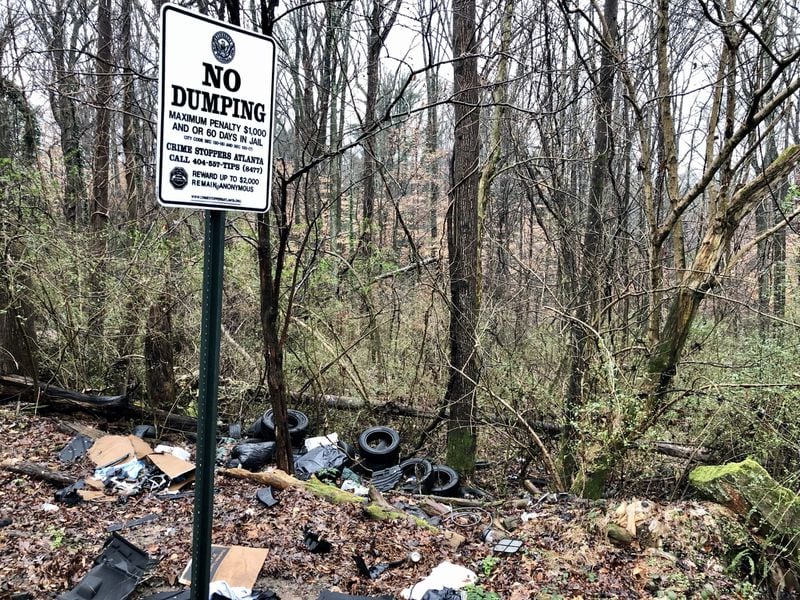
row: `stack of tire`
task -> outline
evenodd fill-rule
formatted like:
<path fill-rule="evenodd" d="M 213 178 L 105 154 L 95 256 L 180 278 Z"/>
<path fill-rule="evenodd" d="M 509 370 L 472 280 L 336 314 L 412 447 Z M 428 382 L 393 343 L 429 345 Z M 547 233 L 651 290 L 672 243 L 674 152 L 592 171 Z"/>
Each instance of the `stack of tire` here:
<path fill-rule="evenodd" d="M 359 435 L 357 443 L 363 466 L 373 473 L 399 465 L 401 474 L 400 481 L 401 489 L 414 493 L 420 493 L 444 496 L 453 496 L 458 493 L 460 482 L 459 476 L 455 470 L 445 465 L 435 465 L 423 458 L 410 458 L 400 463 L 400 437 L 398 432 L 386 426 L 375 426 L 367 429 Z"/>
<path fill-rule="evenodd" d="M 287 420 L 291 442 L 294 447 L 298 447 L 302 445 L 306 437 L 309 425 L 309 419 L 303 412 L 292 409 L 287 409 Z M 249 437 L 255 438 L 268 441 L 275 441 L 275 426 L 272 408 L 265 412 L 263 416 L 252 425 L 247 432 Z"/>
<path fill-rule="evenodd" d="M 275 425 L 271 408 L 247 430 L 248 438 L 235 446 L 232 450 L 228 466 L 237 466 L 252 471 L 257 471 L 274 460 L 275 448 Z M 290 437 L 293 446 L 298 447 L 302 445 L 307 433 L 309 422 L 308 417 L 300 411 L 289 409 L 287 413 Z"/>

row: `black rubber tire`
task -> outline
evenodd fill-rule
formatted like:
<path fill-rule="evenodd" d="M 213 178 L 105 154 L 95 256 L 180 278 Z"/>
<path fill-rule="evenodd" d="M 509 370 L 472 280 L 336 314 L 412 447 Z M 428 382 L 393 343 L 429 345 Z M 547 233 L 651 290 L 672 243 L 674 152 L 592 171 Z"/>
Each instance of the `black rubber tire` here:
<path fill-rule="evenodd" d="M 307 416 L 300 411 L 292 409 L 287 409 L 287 418 L 290 438 L 293 445 L 298 446 L 302 443 L 306 436 L 309 424 L 309 420 Z M 270 440 L 275 440 L 275 426 L 273 418 L 273 410 L 269 409 L 262 418 L 263 428 Z"/>
<path fill-rule="evenodd" d="M 457 472 L 448 466 L 444 465 L 433 465 L 431 477 L 432 482 L 430 493 L 434 495 L 451 497 L 456 495 L 459 488 L 460 478 Z"/>
<path fill-rule="evenodd" d="M 429 493 L 434 481 L 431 476 L 433 472 L 433 466 L 431 462 L 423 458 L 412 458 L 401 462 L 399 466 L 402 473 L 402 478 L 400 483 L 402 489 L 412 491 L 418 493 Z M 413 477 L 417 478 L 415 482 L 407 481 Z"/>
<path fill-rule="evenodd" d="M 388 427 L 380 426 L 375 426 L 367 429 L 360 434 L 357 441 L 360 455 L 369 467 L 380 466 L 390 466 L 399 462 L 400 444 L 400 440 L 399 433 L 395 430 Z"/>

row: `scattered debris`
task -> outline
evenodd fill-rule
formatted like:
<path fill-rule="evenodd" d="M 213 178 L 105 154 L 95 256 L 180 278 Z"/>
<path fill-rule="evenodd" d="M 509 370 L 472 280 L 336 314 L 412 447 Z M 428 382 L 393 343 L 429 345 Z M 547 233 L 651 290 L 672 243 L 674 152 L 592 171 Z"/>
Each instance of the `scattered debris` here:
<path fill-rule="evenodd" d="M 405 563 L 408 557 L 403 559 L 386 563 L 381 563 L 371 567 L 368 567 L 362 555 L 353 555 L 354 561 L 361 576 L 368 579 L 376 579 L 386 571 L 399 566 Z"/>
<path fill-rule="evenodd" d="M 73 484 L 55 492 L 55 501 L 70 505 L 74 505 L 83 501 L 83 498 L 79 495 L 78 491 L 85 488 L 85 482 L 82 478 Z"/>
<path fill-rule="evenodd" d="M 303 541 L 304 546 L 311 552 L 319 554 L 328 553 L 331 549 L 331 544 L 327 540 L 323 539 L 316 533 L 309 529 L 305 533 Z"/>
<path fill-rule="evenodd" d="M 274 497 L 272 487 L 268 486 L 258 490 L 256 494 L 257 499 L 263 504 L 267 507 L 270 508 L 278 504 L 278 500 Z"/>
<path fill-rule="evenodd" d="M 95 565 L 74 589 L 59 596 L 59 600 L 123 600 L 130 595 L 151 565 L 151 560 L 147 554 L 126 540 L 115 532 L 106 542 L 102 552 L 95 561 Z"/>
<path fill-rule="evenodd" d="M 355 596 L 331 591 L 327 590 L 323 590 L 318 597 L 317 600 L 395 600 L 392 596 L 385 595 L 379 596 Z"/>
<path fill-rule="evenodd" d="M 338 446 L 339 441 L 338 434 L 334 432 L 329 434 L 309 438 L 305 438 L 304 447 L 307 452 L 319 446 L 329 445 Z"/>
<path fill-rule="evenodd" d="M 58 458 L 61 463 L 72 463 L 85 454 L 94 443 L 94 439 L 82 434 L 78 434 L 58 453 Z"/>
<path fill-rule="evenodd" d="M 229 466 L 239 466 L 250 471 L 258 471 L 269 463 L 274 460 L 276 442 L 246 442 L 236 445 L 231 452 L 231 458 L 229 462 Z"/>
<path fill-rule="evenodd" d="M 336 446 L 330 445 L 317 446 L 317 447 L 296 459 L 294 465 L 296 476 L 298 479 L 307 480 L 314 474 L 324 469 L 336 469 L 337 475 L 348 462 L 348 456 Z"/>
<path fill-rule="evenodd" d="M 373 472 L 371 480 L 371 484 L 380 492 L 386 492 L 395 488 L 403 477 L 403 472 L 399 466 L 394 466 Z"/>
<path fill-rule="evenodd" d="M 159 516 L 151 513 L 143 517 L 122 522 L 114 523 L 105 528 L 107 532 L 114 532 L 126 529 L 131 529 L 144 524 L 158 520 Z"/>
<path fill-rule="evenodd" d="M 499 541 L 492 549 L 495 552 L 509 554 L 514 554 L 518 552 L 521 548 L 523 544 L 521 540 L 509 539 L 506 538 Z"/>
<path fill-rule="evenodd" d="M 134 427 L 132 431 L 133 435 L 142 439 L 146 438 L 153 439 L 157 438 L 157 431 L 154 425 L 147 424 L 141 424 Z"/>
<path fill-rule="evenodd" d="M 456 565 L 448 561 L 444 561 L 432 570 L 429 576 L 410 588 L 402 589 L 401 596 L 409 600 L 422 600 L 428 590 L 441 590 L 445 588 L 449 588 L 458 590 L 477 581 L 477 576 L 473 571 L 462 566 Z"/>

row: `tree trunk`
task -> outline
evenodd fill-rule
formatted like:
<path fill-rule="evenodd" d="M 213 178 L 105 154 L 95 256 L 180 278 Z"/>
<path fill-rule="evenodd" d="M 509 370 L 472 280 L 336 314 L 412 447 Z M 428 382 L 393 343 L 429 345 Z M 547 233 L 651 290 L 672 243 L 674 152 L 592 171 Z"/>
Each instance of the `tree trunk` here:
<path fill-rule="evenodd" d="M 571 363 L 565 410 L 567 433 L 562 453 L 563 459 L 564 480 L 569 483 L 577 473 L 579 459 L 576 453 L 577 426 L 588 380 L 589 354 L 593 333 L 587 326 L 593 326 L 599 315 L 599 279 L 596 275 L 602 271 L 602 259 L 605 249 L 603 225 L 604 196 L 609 177 L 611 149 L 611 122 L 616 68 L 614 62 L 614 48 L 617 38 L 617 0 L 605 0 L 604 17 L 607 28 L 602 41 L 601 62 L 597 80 L 597 114 L 595 123 L 594 152 L 589 182 L 588 208 L 582 248 L 583 258 L 578 284 L 578 295 L 574 318 L 570 320 Z M 586 490 L 573 488 L 576 493 L 583 494 Z M 582 485 L 583 479 L 578 478 L 578 486 Z"/>
<path fill-rule="evenodd" d="M 283 366 L 284 341 L 279 330 L 280 302 L 280 289 L 284 263 L 289 241 L 290 224 L 287 217 L 288 194 L 286 181 L 281 178 L 277 201 L 272 203 L 272 210 L 275 214 L 278 234 L 275 264 L 273 271 L 272 254 L 272 236 L 269 219 L 270 212 L 260 213 L 257 218 L 257 255 L 259 271 L 260 305 L 260 316 L 267 388 L 273 412 L 276 440 L 275 460 L 278 467 L 290 475 L 295 473 L 288 424 L 288 394 Z M 260 5 L 261 11 L 262 33 L 271 36 L 274 22 L 274 8 L 277 3 L 261 0 Z M 284 324 L 288 323 L 289 317 L 287 313 Z"/>
<path fill-rule="evenodd" d="M 172 321 L 171 317 L 172 307 L 167 295 L 163 294 L 150 307 L 147 319 L 144 346 L 147 394 L 152 407 L 161 408 L 168 410 L 174 406 L 176 395 L 176 385 L 174 371 L 174 351 L 172 339 Z"/>
<path fill-rule="evenodd" d="M 478 194 L 480 146 L 479 116 L 480 102 L 477 56 L 479 45 L 477 41 L 475 0 L 455 0 L 453 6 L 452 33 L 454 56 L 454 86 L 453 97 L 455 125 L 447 222 L 450 286 L 450 353 L 449 376 L 445 400 L 450 409 L 447 442 L 447 464 L 464 474 L 471 474 L 474 470 L 477 433 L 473 421 L 480 364 L 478 355 L 477 330 L 480 305 L 479 290 L 479 266 Z"/>

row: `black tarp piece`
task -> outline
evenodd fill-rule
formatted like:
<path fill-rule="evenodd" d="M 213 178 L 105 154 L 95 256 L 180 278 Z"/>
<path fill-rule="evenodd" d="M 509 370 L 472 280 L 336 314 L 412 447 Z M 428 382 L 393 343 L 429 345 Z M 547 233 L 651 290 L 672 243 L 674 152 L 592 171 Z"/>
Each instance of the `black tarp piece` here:
<path fill-rule="evenodd" d="M 275 449 L 275 442 L 245 442 L 239 444 L 234 447 L 231 453 L 231 465 L 235 466 L 233 463 L 237 462 L 241 468 L 251 471 L 258 471 L 274 459 Z"/>
<path fill-rule="evenodd" d="M 277 499 L 274 497 L 272 487 L 268 486 L 258 490 L 256 494 L 257 499 L 263 504 L 269 508 L 273 507 L 279 503 Z"/>
<path fill-rule="evenodd" d="M 317 600 L 395 600 L 393 596 L 386 595 L 378 596 L 357 596 L 324 590 L 318 596 Z"/>
<path fill-rule="evenodd" d="M 191 594 L 190 589 L 186 589 L 182 590 L 176 591 L 161 592 L 143 599 L 145 600 L 190 600 Z"/>
<path fill-rule="evenodd" d="M 386 492 L 395 488 L 403 477 L 402 469 L 398 466 L 393 466 L 385 469 L 373 472 L 371 483 L 379 492 Z"/>
<path fill-rule="evenodd" d="M 80 479 L 75 483 L 60 490 L 54 493 L 55 502 L 60 502 L 69 505 L 74 505 L 83 501 L 83 500 L 77 491 L 85 488 L 85 479 Z"/>
<path fill-rule="evenodd" d="M 132 431 L 132 434 L 142 439 L 146 438 L 155 439 L 157 436 L 157 431 L 155 426 L 147 424 L 141 424 L 135 426 Z"/>
<path fill-rule="evenodd" d="M 348 456 L 337 447 L 332 445 L 319 446 L 300 456 L 296 459 L 294 464 L 296 477 L 301 480 L 306 480 L 310 478 L 312 474 L 323 469 L 335 469 L 339 471 L 348 463 Z"/>
<path fill-rule="evenodd" d="M 127 528 L 129 529 L 157 520 L 159 516 L 151 513 L 140 518 L 130 520 L 123 522 L 114 523 L 109 525 L 106 530 L 108 532 L 115 532 Z"/>
<path fill-rule="evenodd" d="M 63 463 L 72 463 L 87 452 L 89 448 L 93 445 L 94 441 L 87 436 L 80 434 L 77 435 L 59 452 L 58 457 L 59 461 Z"/>
<path fill-rule="evenodd" d="M 382 563 L 369 567 L 362 556 L 358 555 L 352 555 L 358 570 L 362 577 L 370 579 L 375 579 L 388 570 L 404 564 L 406 559 L 385 563 Z"/>
<path fill-rule="evenodd" d="M 308 550 L 313 553 L 326 553 L 331 550 L 331 546 L 330 542 L 322 538 L 315 532 L 309 530 L 305 532 L 303 543 Z"/>
<path fill-rule="evenodd" d="M 129 597 L 152 563 L 148 555 L 118 534 L 114 533 L 107 540 L 103 550 L 95 561 L 95 565 L 79 583 L 75 588 L 59 596 L 57 600 L 124 600 Z"/>
<path fill-rule="evenodd" d="M 428 590 L 421 599 L 423 600 L 462 600 L 463 597 L 460 591 L 449 588 L 443 588 L 439 590 Z"/>

